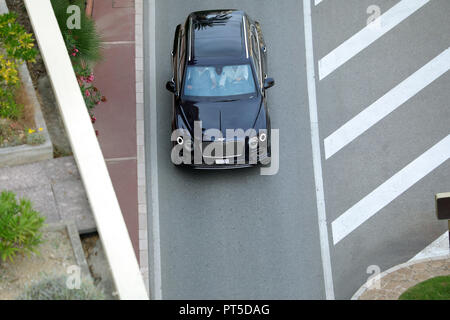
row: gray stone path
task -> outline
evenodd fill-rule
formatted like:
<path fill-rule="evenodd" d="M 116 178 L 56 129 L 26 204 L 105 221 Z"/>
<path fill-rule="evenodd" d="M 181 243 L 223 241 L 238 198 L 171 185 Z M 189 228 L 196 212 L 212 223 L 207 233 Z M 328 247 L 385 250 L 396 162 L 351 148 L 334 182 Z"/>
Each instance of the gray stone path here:
<path fill-rule="evenodd" d="M 96 226 L 80 176 L 75 162 L 73 157 L 65 157 L 33 163 L 26 165 L 15 166 L 0 168 L 0 191 L 9 190 L 15 192 L 18 197 L 25 197 L 31 200 L 33 207 L 43 215 L 47 217 L 46 223 L 74 220 L 76 222 L 78 230 L 81 234 L 91 232 L 96 230 Z"/>

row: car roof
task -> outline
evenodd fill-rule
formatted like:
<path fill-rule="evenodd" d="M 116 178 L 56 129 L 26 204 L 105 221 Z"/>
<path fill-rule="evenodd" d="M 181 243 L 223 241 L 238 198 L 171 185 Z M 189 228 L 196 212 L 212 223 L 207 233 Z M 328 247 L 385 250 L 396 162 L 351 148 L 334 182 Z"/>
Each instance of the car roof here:
<path fill-rule="evenodd" d="M 230 9 L 228 10 L 219 10 L 199 11 L 191 13 L 188 18 L 188 29 L 190 33 L 191 60 L 193 60 L 197 63 L 206 62 L 213 62 L 214 58 L 223 62 L 226 60 L 248 60 L 247 45 L 245 35 L 246 26 L 244 24 L 246 14 L 242 11 Z"/>

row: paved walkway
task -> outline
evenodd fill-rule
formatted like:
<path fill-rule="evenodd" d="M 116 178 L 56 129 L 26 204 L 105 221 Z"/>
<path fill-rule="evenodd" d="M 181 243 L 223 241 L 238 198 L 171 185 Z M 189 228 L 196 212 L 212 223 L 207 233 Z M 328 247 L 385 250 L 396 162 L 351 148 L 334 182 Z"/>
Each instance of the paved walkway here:
<path fill-rule="evenodd" d="M 402 293 L 409 288 L 428 279 L 438 276 L 450 275 L 450 254 L 445 256 L 424 259 L 411 261 L 397 266 L 382 273 L 378 281 L 370 280 L 354 295 L 353 299 L 366 300 L 397 300 Z"/>
<path fill-rule="evenodd" d="M 139 258 L 138 211 L 137 159 L 136 126 L 136 88 L 134 28 L 135 20 L 134 1 L 126 0 L 96 0 L 93 6 L 93 16 L 103 39 L 103 51 L 104 59 L 96 67 L 94 71 L 95 77 L 95 84 L 107 98 L 107 102 L 99 105 L 95 110 L 97 120 L 95 127 L 99 132 L 98 138 L 118 199 L 137 257 Z"/>
<path fill-rule="evenodd" d="M 71 220 L 76 222 L 79 233 L 88 233 L 96 230 L 96 226 L 80 176 L 75 162 L 73 157 L 60 158 L 43 161 L 25 165 L 6 167 L 0 168 L 0 191 L 7 190 L 15 192 L 18 198 L 25 197 L 31 200 L 34 209 L 38 211 L 43 215 L 47 217 L 46 223 L 55 223 L 64 220 Z"/>
<path fill-rule="evenodd" d="M 99 105 L 95 111 L 97 119 L 95 127 L 99 132 L 99 141 L 117 196 L 144 279 L 148 285 L 147 215 L 146 198 L 144 132 L 143 39 L 143 0 L 93 0 L 93 7 L 92 16 L 96 22 L 97 27 L 102 36 L 104 51 L 104 60 L 96 66 L 94 72 L 96 77 L 95 84 L 107 98 L 107 102 Z"/>

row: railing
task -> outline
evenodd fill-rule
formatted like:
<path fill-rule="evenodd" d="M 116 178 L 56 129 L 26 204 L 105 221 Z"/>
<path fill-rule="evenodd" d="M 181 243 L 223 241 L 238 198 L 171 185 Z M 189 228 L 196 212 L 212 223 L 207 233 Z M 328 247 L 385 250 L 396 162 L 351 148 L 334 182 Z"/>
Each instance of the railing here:
<path fill-rule="evenodd" d="M 47 69 L 71 145 L 89 201 L 109 264 L 117 291 L 120 298 L 125 300 L 136 299 L 148 299 L 148 297 L 131 242 L 108 171 L 80 90 L 55 16 L 51 5 L 50 0 L 25 0 L 25 4 Z"/>

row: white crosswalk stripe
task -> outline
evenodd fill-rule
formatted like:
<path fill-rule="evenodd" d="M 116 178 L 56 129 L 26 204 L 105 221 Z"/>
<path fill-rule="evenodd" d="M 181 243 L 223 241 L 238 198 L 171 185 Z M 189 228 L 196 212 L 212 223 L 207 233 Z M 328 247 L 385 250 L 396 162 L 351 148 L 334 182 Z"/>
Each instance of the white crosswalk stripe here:
<path fill-rule="evenodd" d="M 362 224 L 378 212 L 425 176 L 442 164 L 450 158 L 450 134 L 405 167 L 373 191 L 354 205 L 332 222 L 332 227 L 333 241 L 335 245 Z"/>
<path fill-rule="evenodd" d="M 445 73 L 450 69 L 450 47 L 431 61 L 386 94 L 346 123 L 324 140 L 325 156 L 327 160 L 329 158 L 374 125 L 426 87 Z"/>
<path fill-rule="evenodd" d="M 380 26 L 373 29 L 371 23 L 339 46 L 324 57 L 319 62 L 319 79 L 322 80 L 345 63 L 385 34 L 407 18 L 430 1 L 431 0 L 403 0 L 387 11 L 372 23 Z M 316 6 L 318 3 L 316 0 Z"/>

